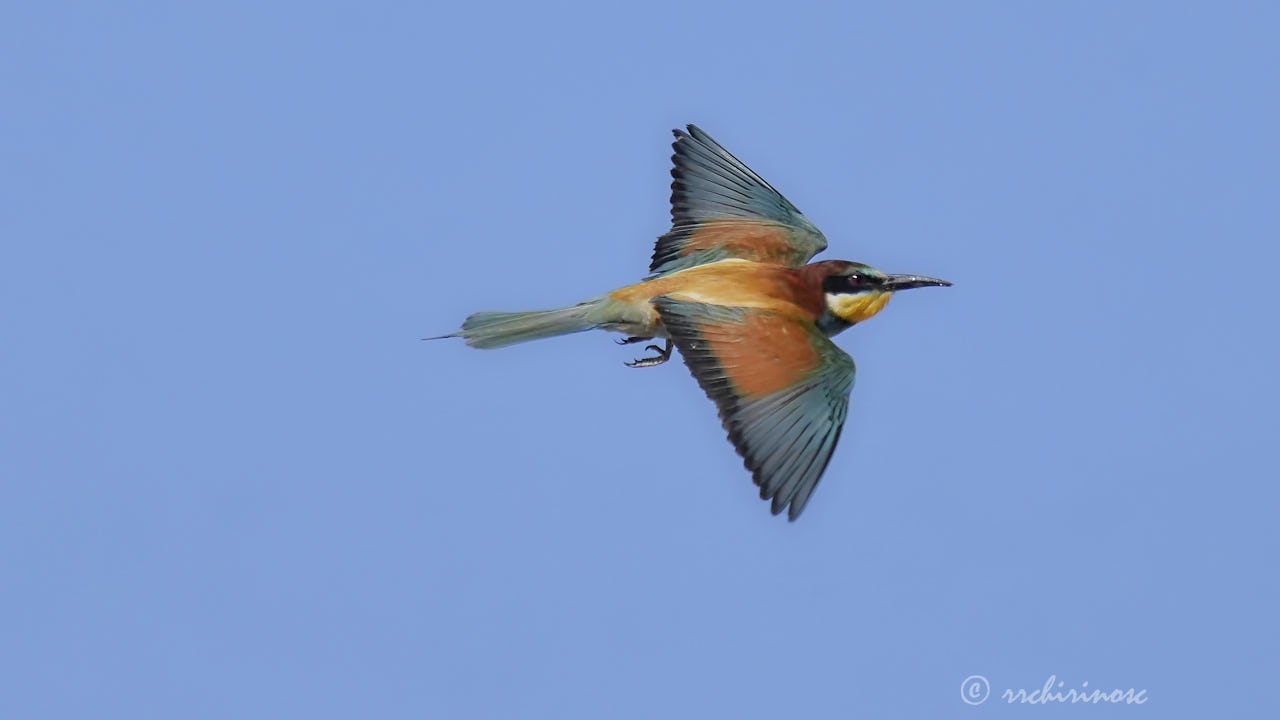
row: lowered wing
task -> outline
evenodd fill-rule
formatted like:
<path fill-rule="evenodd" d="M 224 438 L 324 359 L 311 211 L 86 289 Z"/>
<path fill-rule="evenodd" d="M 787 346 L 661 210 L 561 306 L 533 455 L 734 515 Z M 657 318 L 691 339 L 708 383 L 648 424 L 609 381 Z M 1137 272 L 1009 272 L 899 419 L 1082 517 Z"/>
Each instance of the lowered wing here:
<path fill-rule="evenodd" d="M 654 302 L 669 334 L 704 391 L 716 404 L 728 435 L 760 489 L 761 498 L 771 500 L 774 515 L 787 508 L 789 521 L 800 515 L 828 464 L 844 423 L 855 374 L 855 362 L 806 319 L 763 309 L 728 307 L 680 300 L 665 296 Z"/>

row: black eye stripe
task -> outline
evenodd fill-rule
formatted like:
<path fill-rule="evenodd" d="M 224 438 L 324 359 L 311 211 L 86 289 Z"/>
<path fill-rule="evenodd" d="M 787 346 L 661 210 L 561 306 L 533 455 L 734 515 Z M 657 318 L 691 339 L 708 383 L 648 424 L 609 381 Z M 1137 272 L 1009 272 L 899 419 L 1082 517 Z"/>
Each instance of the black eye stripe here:
<path fill-rule="evenodd" d="M 879 277 L 871 274 L 855 273 L 832 275 L 823 279 L 823 288 L 825 292 L 842 293 L 861 292 L 878 285 L 881 281 Z"/>

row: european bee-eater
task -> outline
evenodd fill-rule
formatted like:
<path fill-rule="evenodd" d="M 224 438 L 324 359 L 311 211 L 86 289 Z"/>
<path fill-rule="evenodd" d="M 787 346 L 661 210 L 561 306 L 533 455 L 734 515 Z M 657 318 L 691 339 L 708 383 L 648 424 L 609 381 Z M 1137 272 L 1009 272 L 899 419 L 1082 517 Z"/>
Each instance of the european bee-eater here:
<path fill-rule="evenodd" d="M 717 404 L 725 430 L 776 515 L 787 507 L 790 521 L 799 517 L 827 465 L 844 423 L 855 374 L 855 361 L 828 338 L 879 313 L 896 290 L 952 284 L 932 277 L 888 274 L 862 263 L 834 260 L 805 264 L 829 244 L 823 234 L 780 193 L 695 125 L 675 132 L 670 230 L 657 239 L 648 278 L 562 309 L 521 312 L 480 312 L 467 317 L 458 331 L 441 337 L 461 337 L 473 348 L 495 348 L 535 339 L 595 329 L 624 332 L 623 344 L 664 337 L 666 347 L 646 346 L 657 354 L 626 363 L 633 368 L 665 363 L 675 345 L 706 394 Z"/>

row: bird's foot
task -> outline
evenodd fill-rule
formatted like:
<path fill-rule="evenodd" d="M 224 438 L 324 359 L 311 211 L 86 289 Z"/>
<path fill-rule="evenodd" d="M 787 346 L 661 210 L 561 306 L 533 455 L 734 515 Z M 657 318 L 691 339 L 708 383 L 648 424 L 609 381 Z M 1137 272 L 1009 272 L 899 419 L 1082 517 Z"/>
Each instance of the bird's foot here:
<path fill-rule="evenodd" d="M 632 344 L 652 339 L 652 337 L 636 336 L 632 336 L 621 339 L 615 339 L 615 342 L 620 345 Z"/>
<path fill-rule="evenodd" d="M 650 367 L 662 364 L 669 360 L 673 349 L 673 342 L 667 338 L 665 348 L 660 348 L 656 345 L 649 345 L 644 349 L 655 351 L 657 355 L 637 359 L 633 361 L 624 363 L 627 366 L 633 368 Z"/>

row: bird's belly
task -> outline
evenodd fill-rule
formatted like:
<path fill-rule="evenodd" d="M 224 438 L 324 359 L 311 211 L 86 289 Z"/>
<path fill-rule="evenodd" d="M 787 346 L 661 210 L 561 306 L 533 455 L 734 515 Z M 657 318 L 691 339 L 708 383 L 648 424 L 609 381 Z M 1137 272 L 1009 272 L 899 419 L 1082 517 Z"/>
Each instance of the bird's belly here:
<path fill-rule="evenodd" d="M 630 337 L 643 337 L 650 338 L 654 337 L 667 338 L 667 333 L 664 326 L 660 322 L 655 325 L 618 323 L 601 325 L 602 329 L 621 333 Z"/>
<path fill-rule="evenodd" d="M 637 302 L 624 302 L 615 300 L 610 319 L 599 326 L 604 329 L 621 333 L 634 337 L 668 337 L 660 317 L 649 300 L 645 299 Z"/>

